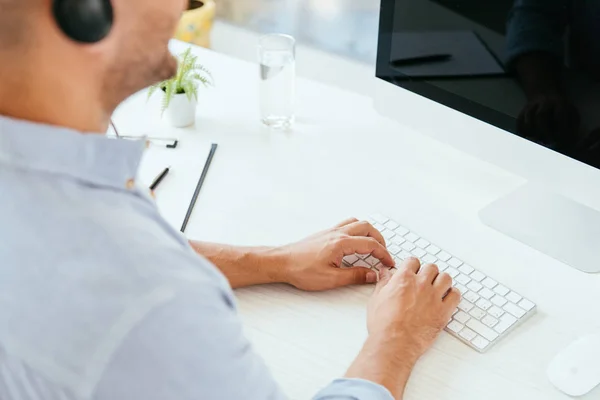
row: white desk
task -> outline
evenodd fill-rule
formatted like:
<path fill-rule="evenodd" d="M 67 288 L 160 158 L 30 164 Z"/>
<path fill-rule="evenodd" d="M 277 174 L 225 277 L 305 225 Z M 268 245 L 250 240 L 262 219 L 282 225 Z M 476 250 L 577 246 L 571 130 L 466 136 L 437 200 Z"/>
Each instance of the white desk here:
<path fill-rule="evenodd" d="M 445 333 L 415 369 L 405 396 L 406 400 L 500 400 L 513 399 L 542 400 L 566 399 L 546 380 L 545 369 L 554 355 L 582 334 L 600 330 L 600 318 L 595 310 L 600 301 L 600 276 L 584 275 L 485 227 L 476 217 L 479 209 L 523 183 L 521 179 L 421 135 L 379 115 L 372 109 L 372 99 L 300 78 L 298 85 L 298 124 L 292 134 L 271 133 L 260 128 L 257 106 L 258 75 L 255 65 L 199 49 L 200 60 L 215 73 L 218 88 L 201 93 L 196 129 L 176 130 L 159 121 L 156 99 L 146 104 L 144 93 L 132 97 L 116 113 L 115 119 L 122 132 L 177 135 L 185 146 L 216 141 L 220 145 L 187 232 L 190 238 L 241 244 L 276 244 L 293 241 L 349 216 L 381 211 L 388 214 L 538 303 L 539 313 L 486 354 L 479 355 Z M 247 288 L 237 292 L 241 314 L 249 337 L 291 399 L 307 399 L 330 380 L 343 374 L 365 340 L 365 305 L 372 287 L 352 287 L 324 293 L 303 293 L 284 285 Z M 583 399 L 600 399 L 599 388 Z"/>

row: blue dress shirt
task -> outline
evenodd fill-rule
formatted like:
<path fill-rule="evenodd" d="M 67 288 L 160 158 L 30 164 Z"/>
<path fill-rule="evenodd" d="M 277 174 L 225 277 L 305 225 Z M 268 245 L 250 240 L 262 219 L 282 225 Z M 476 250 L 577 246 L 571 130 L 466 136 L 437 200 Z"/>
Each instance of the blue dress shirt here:
<path fill-rule="evenodd" d="M 110 139 L 99 135 L 86 135 L 66 129 L 0 117 L 0 400 L 187 400 L 232 399 L 261 400 L 286 398 L 263 363 L 243 334 L 232 290 L 219 270 L 195 253 L 185 238 L 165 222 L 145 189 L 136 187 L 135 178 L 144 147 L 143 143 Z M 320 400 L 391 400 L 389 391 L 371 382 L 355 379 L 339 379 L 315 396 Z"/>

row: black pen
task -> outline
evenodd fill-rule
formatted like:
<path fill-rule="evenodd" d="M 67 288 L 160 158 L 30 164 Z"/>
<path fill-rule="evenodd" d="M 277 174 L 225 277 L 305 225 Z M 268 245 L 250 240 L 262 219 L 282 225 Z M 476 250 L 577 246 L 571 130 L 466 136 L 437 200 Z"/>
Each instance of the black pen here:
<path fill-rule="evenodd" d="M 164 169 L 161 174 L 158 175 L 154 180 L 150 186 L 150 190 L 153 191 L 156 189 L 161 182 L 168 174 L 170 170 L 170 167 L 168 167 Z"/>
<path fill-rule="evenodd" d="M 431 54 L 429 55 L 419 56 L 393 60 L 389 63 L 394 67 L 402 67 L 421 64 L 425 64 L 438 62 L 445 61 L 452 59 L 452 54 Z"/>

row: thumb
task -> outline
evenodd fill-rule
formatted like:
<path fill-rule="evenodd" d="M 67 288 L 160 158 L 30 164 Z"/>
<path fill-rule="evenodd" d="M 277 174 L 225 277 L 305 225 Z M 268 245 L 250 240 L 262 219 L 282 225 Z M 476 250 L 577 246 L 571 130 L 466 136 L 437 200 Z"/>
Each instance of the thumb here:
<path fill-rule="evenodd" d="M 354 267 L 350 268 L 340 268 L 335 270 L 338 276 L 337 281 L 338 285 L 343 286 L 357 284 L 373 283 L 377 282 L 378 277 L 377 271 L 371 270 L 367 268 L 361 267 Z"/>
<path fill-rule="evenodd" d="M 388 284 L 393 274 L 390 269 L 386 268 L 381 268 L 379 274 L 379 280 L 377 284 L 375 289 L 375 293 L 378 293 L 384 287 Z"/>

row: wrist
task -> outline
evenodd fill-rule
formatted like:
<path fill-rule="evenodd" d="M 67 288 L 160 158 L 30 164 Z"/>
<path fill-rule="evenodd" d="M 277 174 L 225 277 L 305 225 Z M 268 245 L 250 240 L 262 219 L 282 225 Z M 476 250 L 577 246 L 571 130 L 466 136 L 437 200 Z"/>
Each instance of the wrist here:
<path fill-rule="evenodd" d="M 252 263 L 258 266 L 263 272 L 265 279 L 265 283 L 287 283 L 290 260 L 289 254 L 285 252 L 282 248 L 272 247 L 253 248 L 248 257 L 253 259 Z"/>

